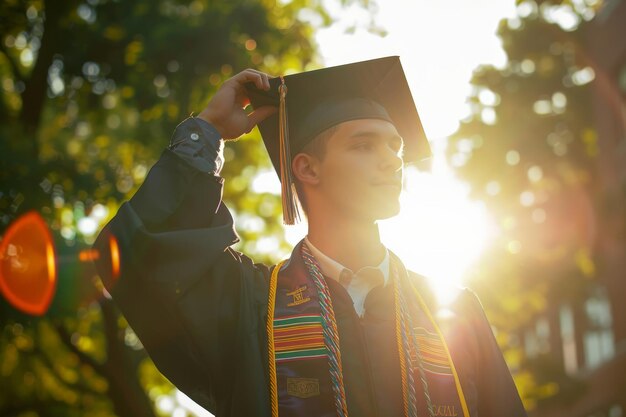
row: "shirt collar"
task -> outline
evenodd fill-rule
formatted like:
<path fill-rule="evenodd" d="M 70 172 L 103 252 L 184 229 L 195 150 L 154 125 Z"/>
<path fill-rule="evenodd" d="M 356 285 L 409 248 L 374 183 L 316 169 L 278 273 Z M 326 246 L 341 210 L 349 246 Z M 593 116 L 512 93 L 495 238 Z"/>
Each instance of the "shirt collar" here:
<path fill-rule="evenodd" d="M 338 281 L 342 271 L 347 270 L 352 274 L 358 275 L 360 271 L 370 268 L 378 269 L 382 272 L 385 286 L 388 282 L 389 276 L 389 251 L 385 246 L 385 255 L 379 266 L 367 266 L 359 269 L 356 273 L 323 253 L 311 243 L 307 236 L 305 238 L 305 242 L 311 251 L 318 263 L 324 275 Z"/>

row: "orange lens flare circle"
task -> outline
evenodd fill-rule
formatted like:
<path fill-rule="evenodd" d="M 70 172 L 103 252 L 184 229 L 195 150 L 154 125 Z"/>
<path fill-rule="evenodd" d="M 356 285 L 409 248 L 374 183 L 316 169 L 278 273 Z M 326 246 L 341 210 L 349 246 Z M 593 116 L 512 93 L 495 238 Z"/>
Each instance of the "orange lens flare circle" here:
<path fill-rule="evenodd" d="M 112 234 L 109 238 L 109 246 L 111 261 L 111 275 L 114 280 L 118 278 L 120 273 L 120 252 L 118 243 L 116 238 Z"/>
<path fill-rule="evenodd" d="M 19 310 L 27 314 L 39 316 L 45 314 L 49 307 L 56 290 L 57 276 L 57 267 L 54 246 L 52 236 L 41 216 L 35 212 L 29 212 L 19 218 L 9 227 L 0 243 L 0 290 L 9 303 Z"/>

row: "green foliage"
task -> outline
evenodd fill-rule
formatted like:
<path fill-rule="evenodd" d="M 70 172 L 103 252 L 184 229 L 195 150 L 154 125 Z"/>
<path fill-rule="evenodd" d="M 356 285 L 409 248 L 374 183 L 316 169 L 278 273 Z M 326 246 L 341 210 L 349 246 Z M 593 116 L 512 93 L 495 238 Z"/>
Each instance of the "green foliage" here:
<path fill-rule="evenodd" d="M 117 1 L 113 0 L 64 1 L 38 0 L 6 0 L 0 8 L 0 236 L 12 221 L 29 210 L 37 210 L 46 218 L 60 244 L 59 250 L 76 264 L 76 252 L 93 241 L 98 227 L 134 192 L 167 143 L 173 128 L 193 111 L 199 112 L 222 81 L 248 66 L 276 74 L 298 71 L 317 63 L 312 37 L 315 25 L 326 25 L 331 20 L 319 0 L 295 0 L 286 2 L 238 0 L 219 2 L 204 0 Z M 92 270 L 85 266 L 66 265 L 50 315 L 37 319 L 23 317 L 0 300 L 0 415 L 96 415 L 155 415 L 153 402 L 174 389 L 151 364 L 131 330 L 102 292 Z M 230 204 L 260 222 L 262 233 L 277 236 L 278 245 L 285 248 L 281 232 L 279 197 L 273 194 L 252 195 L 246 191 L 257 172 L 271 167 L 256 132 L 229 147 L 224 176 L 230 178 L 226 191 Z M 260 233 L 258 229 L 240 231 L 244 239 L 252 240 Z M 342 0 L 343 5 L 357 3 L 370 8 L 368 1 Z M 245 248 L 249 254 L 256 255 L 253 245 Z"/>
<path fill-rule="evenodd" d="M 448 157 L 459 176 L 471 184 L 474 197 L 484 200 L 498 223 L 501 236 L 485 255 L 481 270 L 473 272 L 472 285 L 480 294 L 492 322 L 501 332 L 500 338 L 510 364 L 517 369 L 517 381 L 527 407 L 532 408 L 538 402 L 555 395 L 556 380 L 562 390 L 566 385 L 563 370 L 550 372 L 559 367 L 535 366 L 524 362 L 519 339 L 515 333 L 539 313 L 565 300 L 575 298 L 587 288 L 596 272 L 591 248 L 595 214 L 593 190 L 598 143 L 591 117 L 590 85 L 594 78 L 593 62 L 589 62 L 582 41 L 588 20 L 593 16 L 593 9 L 581 3 L 520 1 L 518 7 L 519 17 L 502 21 L 498 32 L 509 61 L 504 68 L 478 67 L 473 76 L 474 93 L 469 99 L 472 113 L 449 140 Z"/>

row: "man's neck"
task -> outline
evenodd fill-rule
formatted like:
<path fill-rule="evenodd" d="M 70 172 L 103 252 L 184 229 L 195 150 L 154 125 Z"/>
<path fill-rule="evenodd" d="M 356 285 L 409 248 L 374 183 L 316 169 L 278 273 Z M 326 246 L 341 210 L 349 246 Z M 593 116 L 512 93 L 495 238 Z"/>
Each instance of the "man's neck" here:
<path fill-rule="evenodd" d="M 366 266 L 378 266 L 385 256 L 385 249 L 380 240 L 378 226 L 375 222 L 350 219 L 340 216 L 319 216 L 311 215 L 308 220 L 308 238 L 314 246 L 326 255 L 353 271 L 357 271 Z"/>

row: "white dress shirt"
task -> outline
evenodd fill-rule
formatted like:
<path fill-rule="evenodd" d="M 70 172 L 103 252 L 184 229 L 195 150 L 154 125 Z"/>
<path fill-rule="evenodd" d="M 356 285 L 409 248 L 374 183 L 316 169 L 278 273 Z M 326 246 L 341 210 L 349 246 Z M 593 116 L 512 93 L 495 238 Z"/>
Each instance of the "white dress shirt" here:
<path fill-rule="evenodd" d="M 363 318 L 364 312 L 364 303 L 366 297 L 372 289 L 380 285 L 386 285 L 389 280 L 389 252 L 385 247 L 385 256 L 379 265 L 375 267 L 371 266 L 367 266 L 359 269 L 356 273 L 323 253 L 311 243 L 306 236 L 305 241 L 319 265 L 323 274 L 337 281 L 346 288 L 354 304 L 354 308 L 359 316 Z"/>

